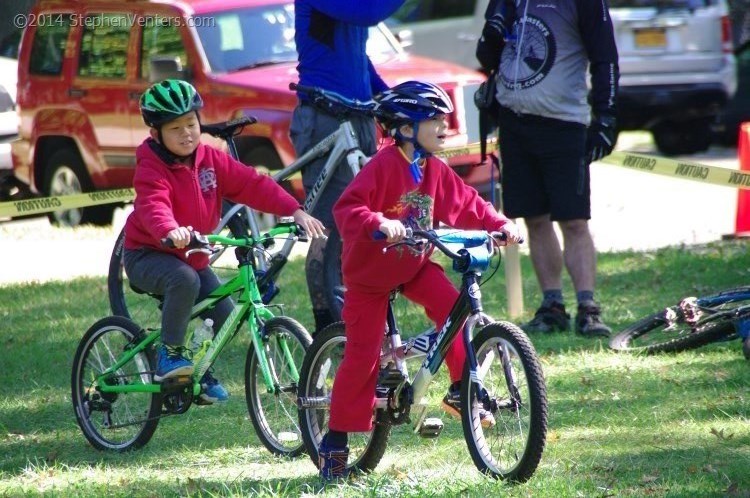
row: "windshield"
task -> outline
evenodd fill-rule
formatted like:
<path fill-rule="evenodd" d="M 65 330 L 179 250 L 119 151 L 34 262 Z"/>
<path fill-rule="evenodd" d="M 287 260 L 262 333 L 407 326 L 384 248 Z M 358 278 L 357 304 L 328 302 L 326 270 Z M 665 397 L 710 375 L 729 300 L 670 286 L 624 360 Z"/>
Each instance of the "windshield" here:
<path fill-rule="evenodd" d="M 693 9 L 716 5 L 719 0 L 610 0 L 609 4 L 610 8 L 654 8 L 662 10 L 673 9 Z"/>
<path fill-rule="evenodd" d="M 294 13 L 293 4 L 278 4 L 257 7 L 202 14 L 201 18 L 207 22 L 195 22 L 196 29 L 213 72 L 232 72 L 270 64 L 297 62 L 297 56 L 294 38 Z M 376 27 L 372 27 L 367 46 L 368 55 L 375 61 L 397 53 L 387 36 Z"/>

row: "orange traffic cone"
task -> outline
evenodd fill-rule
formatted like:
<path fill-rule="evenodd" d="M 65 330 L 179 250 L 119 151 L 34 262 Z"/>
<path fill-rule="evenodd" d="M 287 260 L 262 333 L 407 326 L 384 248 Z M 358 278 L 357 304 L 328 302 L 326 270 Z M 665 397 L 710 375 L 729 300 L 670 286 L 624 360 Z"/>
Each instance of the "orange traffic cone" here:
<path fill-rule="evenodd" d="M 735 231 L 734 237 L 746 237 L 750 236 L 750 190 L 738 189 L 738 196 Z M 750 122 L 741 123 L 738 144 L 738 155 L 740 170 L 746 172 L 750 172 Z"/>

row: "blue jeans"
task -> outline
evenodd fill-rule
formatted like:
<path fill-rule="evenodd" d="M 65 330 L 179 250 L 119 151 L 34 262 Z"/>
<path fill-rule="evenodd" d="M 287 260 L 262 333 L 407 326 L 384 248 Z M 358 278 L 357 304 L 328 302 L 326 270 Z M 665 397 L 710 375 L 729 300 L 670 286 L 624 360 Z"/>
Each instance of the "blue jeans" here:
<path fill-rule="evenodd" d="M 198 271 L 174 255 L 150 249 L 145 248 L 136 250 L 124 250 L 124 263 L 125 271 L 131 283 L 143 291 L 164 297 L 161 320 L 161 335 L 163 343 L 176 346 L 183 345 L 190 317 L 192 306 L 198 301 L 206 297 L 222 283 L 209 267 Z M 201 318 L 211 318 L 214 322 L 214 331 L 219 330 L 235 306 L 229 297 L 217 303 L 215 307 L 201 314 Z"/>

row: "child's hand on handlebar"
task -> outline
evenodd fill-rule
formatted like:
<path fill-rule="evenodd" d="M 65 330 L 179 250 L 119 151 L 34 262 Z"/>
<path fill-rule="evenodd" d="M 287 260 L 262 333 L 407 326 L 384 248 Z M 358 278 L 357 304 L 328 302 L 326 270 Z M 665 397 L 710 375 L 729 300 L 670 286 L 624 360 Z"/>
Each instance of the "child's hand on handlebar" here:
<path fill-rule="evenodd" d="M 407 232 L 406 228 L 400 220 L 386 220 L 379 225 L 379 230 L 386 235 L 386 239 L 388 243 L 392 243 L 399 242 L 407 236 Z"/>
<path fill-rule="evenodd" d="M 325 238 L 326 236 L 324 225 L 317 219 L 313 217 L 301 209 L 297 209 L 293 214 L 294 221 L 298 225 L 307 233 L 307 235 L 313 238 Z"/>
<path fill-rule="evenodd" d="M 517 225 L 511 221 L 507 221 L 505 225 L 497 232 L 492 233 L 493 237 L 498 240 L 499 244 L 505 246 L 524 242 L 524 240 Z M 496 237 L 500 234 L 504 234 L 504 237 Z"/>
<path fill-rule="evenodd" d="M 175 248 L 179 249 L 183 248 L 189 244 L 191 239 L 192 228 L 191 226 L 183 227 L 182 226 L 172 230 L 167 234 L 167 238 L 171 240 Z"/>

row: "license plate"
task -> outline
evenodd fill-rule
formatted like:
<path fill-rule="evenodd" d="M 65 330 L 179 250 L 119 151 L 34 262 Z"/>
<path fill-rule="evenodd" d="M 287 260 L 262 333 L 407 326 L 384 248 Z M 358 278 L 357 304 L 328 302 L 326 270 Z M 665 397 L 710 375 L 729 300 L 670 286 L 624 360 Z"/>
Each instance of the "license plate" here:
<path fill-rule="evenodd" d="M 634 31 L 635 42 L 635 46 L 639 48 L 661 48 L 666 47 L 666 32 L 664 28 L 648 28 L 644 29 L 639 29 Z"/>

